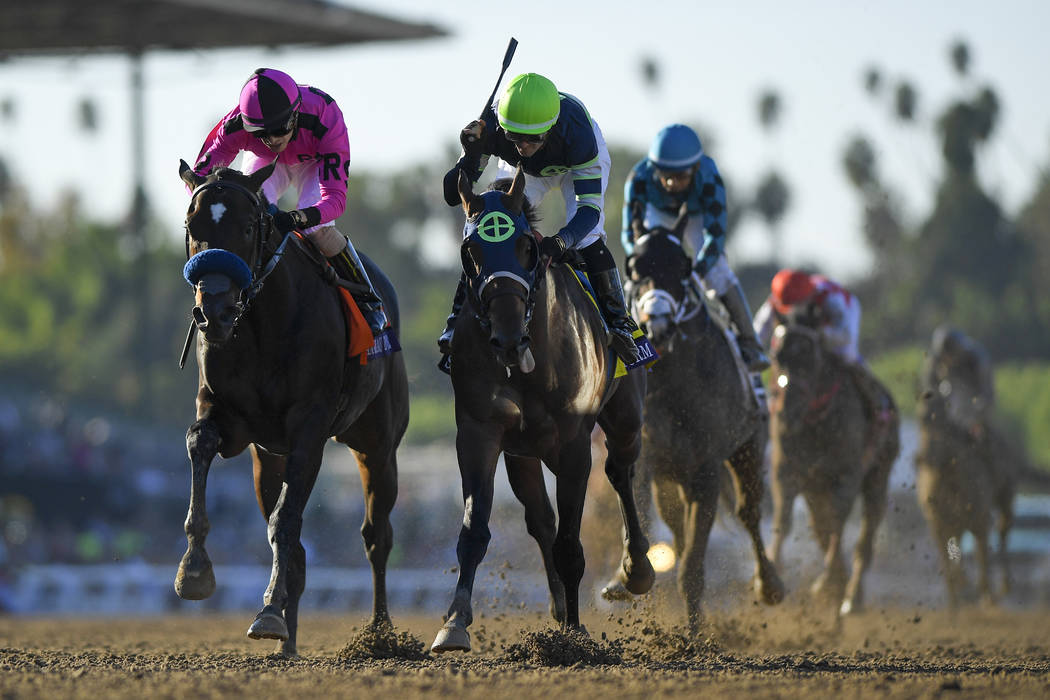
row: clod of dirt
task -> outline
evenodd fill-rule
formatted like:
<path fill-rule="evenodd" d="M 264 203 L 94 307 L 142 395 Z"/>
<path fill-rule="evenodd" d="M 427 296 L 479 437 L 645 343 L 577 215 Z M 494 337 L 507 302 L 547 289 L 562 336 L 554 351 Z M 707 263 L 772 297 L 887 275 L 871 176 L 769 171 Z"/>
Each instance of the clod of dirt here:
<path fill-rule="evenodd" d="M 426 657 L 422 641 L 407 632 L 397 630 L 393 626 L 369 624 L 359 633 L 349 641 L 345 647 L 338 653 L 337 658 L 343 661 L 386 659 L 420 660 Z"/>
<path fill-rule="evenodd" d="M 693 660 L 711 657 L 722 653 L 722 648 L 713 635 L 706 634 L 694 635 L 682 628 L 666 629 L 655 623 L 646 623 L 638 632 L 627 640 L 633 654 L 643 661 L 652 662 L 668 662 Z"/>
<path fill-rule="evenodd" d="M 543 666 L 577 666 L 619 665 L 623 663 L 621 646 L 615 642 L 600 644 L 588 636 L 584 631 L 551 629 L 543 631 L 521 633 L 521 641 L 507 647 L 503 658 L 508 661 L 528 663 Z"/>

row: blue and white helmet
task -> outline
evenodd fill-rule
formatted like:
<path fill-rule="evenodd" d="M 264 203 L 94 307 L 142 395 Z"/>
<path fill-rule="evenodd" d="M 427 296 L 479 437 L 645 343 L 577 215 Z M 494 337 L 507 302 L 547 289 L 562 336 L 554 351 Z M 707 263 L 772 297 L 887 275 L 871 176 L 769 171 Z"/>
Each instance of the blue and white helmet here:
<path fill-rule="evenodd" d="M 660 131 L 654 139 L 648 153 L 648 160 L 658 169 L 669 171 L 679 171 L 688 169 L 699 163 L 704 154 L 700 139 L 694 130 L 684 124 L 671 124 Z"/>

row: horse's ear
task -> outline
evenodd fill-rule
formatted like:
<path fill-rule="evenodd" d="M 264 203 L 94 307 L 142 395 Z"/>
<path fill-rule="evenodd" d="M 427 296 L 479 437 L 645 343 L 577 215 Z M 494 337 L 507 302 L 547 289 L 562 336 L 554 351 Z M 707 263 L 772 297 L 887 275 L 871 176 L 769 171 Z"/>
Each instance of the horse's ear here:
<path fill-rule="evenodd" d="M 637 241 L 645 234 L 644 223 L 644 206 L 641 202 L 637 201 L 632 205 L 631 216 L 631 229 L 633 236 L 633 240 Z"/>
<path fill-rule="evenodd" d="M 469 177 L 463 169 L 460 169 L 457 181 L 457 187 L 465 214 L 469 219 L 472 215 L 471 209 L 472 205 L 476 208 L 478 197 L 473 193 L 472 184 Z"/>
<path fill-rule="evenodd" d="M 274 162 L 252 173 L 249 179 L 253 190 L 258 191 L 262 185 L 272 174 L 276 165 L 276 159 Z"/>
<path fill-rule="evenodd" d="M 520 163 L 519 163 L 511 186 L 507 194 L 507 207 L 515 215 L 522 213 L 525 191 L 525 179 L 524 172 Z"/>
<path fill-rule="evenodd" d="M 185 160 L 180 159 L 180 165 L 179 174 L 181 179 L 192 189 L 194 189 L 202 184 L 206 178 L 197 175 L 187 163 Z"/>

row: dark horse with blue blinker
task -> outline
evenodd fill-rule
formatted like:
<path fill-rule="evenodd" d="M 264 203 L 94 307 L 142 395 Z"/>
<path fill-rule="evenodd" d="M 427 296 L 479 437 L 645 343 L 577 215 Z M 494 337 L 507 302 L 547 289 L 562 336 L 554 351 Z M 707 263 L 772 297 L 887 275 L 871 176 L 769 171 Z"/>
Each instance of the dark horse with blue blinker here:
<path fill-rule="evenodd" d="M 299 599 L 305 587 L 305 551 L 300 541 L 303 513 L 320 468 L 324 446 L 330 436 L 350 447 L 359 464 L 366 504 L 365 520 L 361 531 L 373 573 L 374 595 L 372 623 L 389 625 L 385 582 L 387 558 L 393 542 L 389 516 L 397 495 L 396 450 L 409 422 L 406 372 L 400 352 L 372 358 L 363 365 L 360 357 L 347 358 L 348 330 L 336 291 L 319 275 L 324 259 L 290 235 L 282 240 L 273 227 L 260 188 L 273 171 L 272 164 L 249 176 L 222 167 L 206 178 L 195 175 L 183 161 L 179 175 L 193 190 L 186 220 L 189 277 L 194 285 L 199 379 L 195 420 L 185 437 L 192 469 L 192 489 L 185 529 L 189 543 L 175 579 L 175 590 L 183 599 L 204 599 L 215 590 L 214 572 L 204 546 L 209 527 L 205 502 L 207 474 L 215 455 L 230 458 L 250 448 L 257 500 L 267 522 L 274 563 L 263 606 L 248 630 L 248 637 L 278 639 L 280 653 L 295 655 Z M 367 272 L 383 299 L 395 332 L 398 326 L 398 309 L 392 284 L 372 262 L 362 255 Z"/>
<path fill-rule="evenodd" d="M 691 262 L 681 246 L 681 232 L 688 220 L 683 212 L 673 229 L 637 230 L 634 252 L 628 262 L 632 313 L 662 357 L 649 374 L 641 465 L 636 494 L 643 520 L 648 520 L 650 494 L 642 488 L 651 482 L 660 515 L 672 532 L 675 552 L 679 559 L 678 588 L 686 603 L 689 626 L 695 632 L 703 619 L 701 602 L 705 580 L 705 554 L 716 511 L 724 464 L 732 474 L 736 493 L 736 512 L 750 535 L 755 562 L 754 589 L 767 605 L 781 602 L 785 588 L 765 552 L 760 529 L 763 459 L 768 437 L 768 414 L 755 396 L 746 374 L 738 369 L 739 359 L 725 330 L 709 315 L 693 277 Z M 612 581 L 602 592 L 607 599 L 627 598 L 621 586 Z"/>
<path fill-rule="evenodd" d="M 580 629 L 579 586 L 585 565 L 579 531 L 591 462 L 590 435 L 596 420 L 606 433 L 609 456 L 604 468 L 619 497 L 625 528 L 625 544 L 620 578 L 629 591 L 642 594 L 651 587 L 655 574 L 646 556 L 648 545 L 639 525 L 631 488 L 632 467 L 639 454 L 645 385 L 645 371 L 633 371 L 620 378 L 614 378 L 615 358 L 607 348 L 607 333 L 598 310 L 568 265 L 546 266 L 540 258 L 524 195 L 524 175 L 520 168 L 507 191 L 492 190 L 476 196 L 462 172 L 457 185 L 467 221 L 461 258 L 469 287 L 467 304 L 456 323 L 451 350 L 457 433 L 456 445 L 466 509 L 457 547 L 459 577 L 448 615 L 431 648 L 438 652 L 471 649 L 467 628 L 472 622 L 471 596 L 476 572 L 488 547 L 494 476 L 499 455 L 503 452 L 511 487 L 525 506 L 528 531 L 539 543 L 551 590 L 553 615 L 569 628 Z M 556 475 L 558 524 L 544 488 L 541 461 Z"/>

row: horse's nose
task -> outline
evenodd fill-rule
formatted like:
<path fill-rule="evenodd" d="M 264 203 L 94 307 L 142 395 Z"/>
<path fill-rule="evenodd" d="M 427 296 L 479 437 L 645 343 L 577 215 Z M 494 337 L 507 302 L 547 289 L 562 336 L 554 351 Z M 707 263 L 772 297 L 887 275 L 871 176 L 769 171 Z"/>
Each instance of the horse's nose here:
<path fill-rule="evenodd" d="M 206 338 L 213 342 L 220 342 L 226 340 L 230 335 L 237 316 L 238 309 L 237 304 L 225 295 L 207 295 L 192 311 L 192 316 L 199 330 L 204 333 Z"/>

